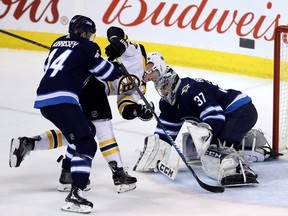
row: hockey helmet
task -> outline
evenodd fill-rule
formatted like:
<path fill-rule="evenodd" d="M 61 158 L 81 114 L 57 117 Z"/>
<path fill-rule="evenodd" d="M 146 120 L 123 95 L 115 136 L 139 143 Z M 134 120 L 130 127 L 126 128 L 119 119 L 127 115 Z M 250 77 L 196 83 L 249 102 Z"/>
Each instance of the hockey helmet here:
<path fill-rule="evenodd" d="M 69 34 L 74 34 L 80 36 L 84 31 L 87 34 L 86 39 L 90 39 L 90 37 L 96 33 L 96 26 L 94 22 L 89 18 L 85 16 L 79 15 L 75 15 L 71 20 L 69 24 Z"/>
<path fill-rule="evenodd" d="M 176 72 L 171 68 L 169 68 L 166 73 L 163 74 L 159 76 L 159 78 L 154 82 L 154 86 L 160 96 L 171 105 L 173 106 L 174 105 L 176 101 L 176 97 L 177 91 L 181 83 L 181 80 Z"/>
<path fill-rule="evenodd" d="M 153 65 L 151 69 L 148 69 L 150 70 L 145 72 L 148 73 L 148 74 L 156 70 L 158 70 L 161 76 L 162 75 L 167 71 L 167 66 L 165 61 L 163 57 L 160 53 L 156 52 L 151 52 L 147 54 L 147 66 L 150 63 L 154 64 Z"/>

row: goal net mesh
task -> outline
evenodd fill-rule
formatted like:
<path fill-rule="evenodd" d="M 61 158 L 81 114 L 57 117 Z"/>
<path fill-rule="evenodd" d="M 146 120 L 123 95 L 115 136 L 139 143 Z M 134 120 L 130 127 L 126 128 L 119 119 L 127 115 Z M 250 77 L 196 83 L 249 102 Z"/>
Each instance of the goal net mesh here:
<path fill-rule="evenodd" d="M 282 151 L 288 148 L 288 26 L 279 26 L 275 31 L 274 61 L 274 94 L 273 117 L 273 148 L 276 150 Z"/>

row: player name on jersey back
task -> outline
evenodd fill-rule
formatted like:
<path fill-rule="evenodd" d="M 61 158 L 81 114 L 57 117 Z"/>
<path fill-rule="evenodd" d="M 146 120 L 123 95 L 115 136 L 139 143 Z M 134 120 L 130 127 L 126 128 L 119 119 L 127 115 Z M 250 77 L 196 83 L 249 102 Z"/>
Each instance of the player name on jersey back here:
<path fill-rule="evenodd" d="M 79 42 L 75 41 L 57 41 L 51 46 L 54 47 L 69 47 L 73 48 L 79 44 Z"/>

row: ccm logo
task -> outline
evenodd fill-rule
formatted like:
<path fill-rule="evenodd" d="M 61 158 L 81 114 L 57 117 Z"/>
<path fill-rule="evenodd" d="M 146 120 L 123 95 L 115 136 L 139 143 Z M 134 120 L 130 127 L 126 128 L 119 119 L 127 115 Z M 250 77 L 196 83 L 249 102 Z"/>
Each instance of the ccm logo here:
<path fill-rule="evenodd" d="M 160 163 L 159 166 L 159 171 L 161 171 L 161 172 L 166 174 L 168 176 L 173 177 L 174 171 L 175 170 L 173 170 L 165 165 L 166 164 Z"/>

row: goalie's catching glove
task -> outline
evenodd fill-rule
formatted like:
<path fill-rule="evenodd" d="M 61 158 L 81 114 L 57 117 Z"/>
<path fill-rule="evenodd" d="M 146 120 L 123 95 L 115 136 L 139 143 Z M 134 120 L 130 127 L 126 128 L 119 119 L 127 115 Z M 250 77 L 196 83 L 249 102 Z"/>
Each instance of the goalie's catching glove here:
<path fill-rule="evenodd" d="M 115 37 L 105 49 L 105 52 L 108 57 L 108 60 L 111 61 L 115 60 L 116 58 L 121 56 L 126 50 L 128 46 L 128 42 L 125 40 L 118 37 Z"/>
<path fill-rule="evenodd" d="M 137 117 L 143 121 L 148 121 L 152 119 L 154 110 L 154 106 L 153 102 L 150 102 L 149 104 L 152 109 L 151 111 L 147 106 L 148 105 L 142 104 L 132 104 L 126 105 L 124 109 L 123 108 L 122 117 L 125 119 L 130 120 L 135 118 L 136 117 Z"/>

